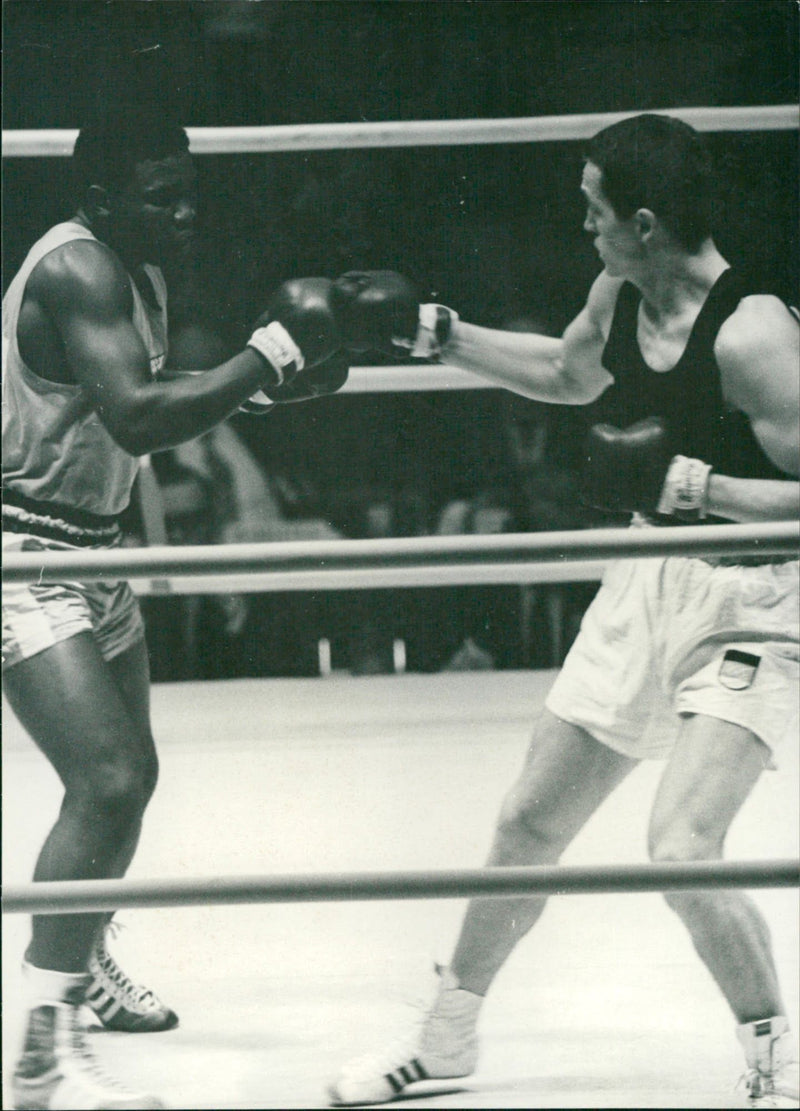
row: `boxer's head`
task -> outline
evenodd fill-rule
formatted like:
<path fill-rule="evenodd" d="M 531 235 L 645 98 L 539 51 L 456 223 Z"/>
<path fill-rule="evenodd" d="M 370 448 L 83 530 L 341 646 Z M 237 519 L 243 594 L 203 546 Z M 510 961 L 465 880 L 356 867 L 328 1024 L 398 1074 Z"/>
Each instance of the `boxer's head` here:
<path fill-rule="evenodd" d="M 73 171 L 81 211 L 98 237 L 119 251 L 127 261 L 161 263 L 186 251 L 192 237 L 196 211 L 196 177 L 186 132 L 162 107 L 117 107 L 108 110 L 81 129 L 73 152 Z"/>

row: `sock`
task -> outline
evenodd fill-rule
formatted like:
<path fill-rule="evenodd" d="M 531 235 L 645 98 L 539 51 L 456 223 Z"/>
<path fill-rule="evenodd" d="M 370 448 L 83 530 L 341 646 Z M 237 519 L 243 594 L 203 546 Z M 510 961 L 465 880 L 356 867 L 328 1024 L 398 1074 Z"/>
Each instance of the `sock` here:
<path fill-rule="evenodd" d="M 23 965 L 27 988 L 29 1010 L 42 1006 L 54 1006 L 81 1001 L 89 980 L 88 974 L 84 973 L 75 974 L 37 967 L 25 961 Z"/>
<path fill-rule="evenodd" d="M 438 971 L 441 978 L 433 1013 L 437 1018 L 454 1024 L 462 1036 L 472 1033 L 477 1022 L 479 1011 L 484 1001 L 484 997 L 462 988 L 457 978 L 449 969 L 440 967 Z"/>

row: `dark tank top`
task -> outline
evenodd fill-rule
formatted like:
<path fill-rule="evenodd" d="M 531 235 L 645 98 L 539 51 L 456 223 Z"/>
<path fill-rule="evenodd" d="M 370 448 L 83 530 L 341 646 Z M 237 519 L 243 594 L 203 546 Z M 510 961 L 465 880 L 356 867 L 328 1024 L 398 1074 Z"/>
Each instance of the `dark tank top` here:
<path fill-rule="evenodd" d="M 630 283 L 624 283 L 619 292 L 610 333 L 602 357 L 603 366 L 614 376 L 614 383 L 606 393 L 604 408 L 618 425 L 623 427 L 650 416 L 658 416 L 666 421 L 674 437 L 675 453 L 703 460 L 719 473 L 733 477 L 787 479 L 786 475 L 773 464 L 758 444 L 746 414 L 727 405 L 723 397 L 719 369 L 713 354 L 715 340 L 723 323 L 735 310 L 742 297 L 761 291 L 729 268 L 724 271 L 710 291 L 696 319 L 683 354 L 674 368 L 666 372 L 654 372 L 644 361 L 637 340 L 637 323 L 641 292 Z"/>

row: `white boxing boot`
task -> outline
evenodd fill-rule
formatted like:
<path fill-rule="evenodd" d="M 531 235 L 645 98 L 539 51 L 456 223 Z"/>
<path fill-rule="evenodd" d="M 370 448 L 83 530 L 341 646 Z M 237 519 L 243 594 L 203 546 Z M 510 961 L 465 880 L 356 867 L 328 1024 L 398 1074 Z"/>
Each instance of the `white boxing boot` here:
<path fill-rule="evenodd" d="M 407 1085 L 425 1080 L 458 1078 L 466 1076 L 475 1070 L 478 1054 L 476 1023 L 483 996 L 462 989 L 450 970 L 440 970 L 441 981 L 435 1001 L 420 1030 L 404 1042 L 396 1044 L 385 1053 L 361 1057 L 347 1063 L 328 1091 L 331 1106 L 383 1103 L 395 1099 Z"/>

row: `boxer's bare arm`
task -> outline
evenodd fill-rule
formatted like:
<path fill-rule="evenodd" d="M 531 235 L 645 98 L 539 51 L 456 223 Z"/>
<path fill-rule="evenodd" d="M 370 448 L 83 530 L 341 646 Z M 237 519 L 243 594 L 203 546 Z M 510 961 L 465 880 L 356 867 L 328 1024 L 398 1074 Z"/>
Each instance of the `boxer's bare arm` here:
<path fill-rule="evenodd" d="M 746 298 L 721 329 L 715 345 L 715 356 L 720 367 L 724 395 L 728 403 L 748 415 L 755 436 L 764 452 L 778 468 L 787 474 L 787 480 L 746 479 L 712 474 L 709 486 L 709 512 L 744 522 L 797 518 L 800 513 L 800 484 L 790 480 L 800 474 L 800 330 L 797 320 L 777 298 L 760 295 Z"/>
<path fill-rule="evenodd" d="M 262 357 L 249 348 L 204 374 L 167 381 L 151 377 L 148 354 L 132 322 L 132 297 L 129 275 L 114 254 L 101 244 L 83 243 L 69 252 L 55 252 L 40 263 L 30 280 L 30 293 L 45 310 L 62 341 L 67 364 L 73 380 L 82 387 L 104 425 L 122 448 L 134 456 L 165 449 L 201 434 L 237 410 L 242 401 L 262 385 L 272 372 Z"/>
<path fill-rule="evenodd" d="M 498 385 L 535 400 L 565 404 L 586 404 L 597 399 L 612 382 L 612 376 L 602 367 L 601 360 L 621 282 L 602 273 L 593 283 L 585 306 L 560 338 L 482 328 L 462 321 L 454 321 L 449 339 L 442 350 L 442 360 L 446 363 L 472 372 Z"/>
<path fill-rule="evenodd" d="M 762 448 L 776 466 L 794 477 L 800 474 L 800 329 L 797 318 L 779 299 L 767 295 L 746 297 L 720 330 L 715 346 L 715 356 L 720 367 L 723 392 L 727 402 L 745 413 Z"/>

